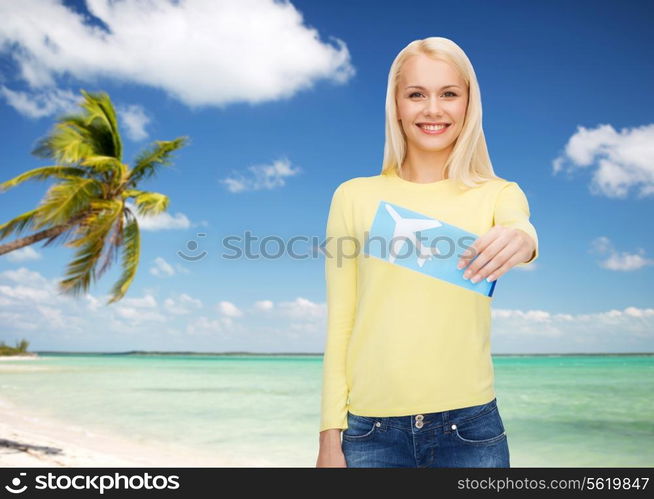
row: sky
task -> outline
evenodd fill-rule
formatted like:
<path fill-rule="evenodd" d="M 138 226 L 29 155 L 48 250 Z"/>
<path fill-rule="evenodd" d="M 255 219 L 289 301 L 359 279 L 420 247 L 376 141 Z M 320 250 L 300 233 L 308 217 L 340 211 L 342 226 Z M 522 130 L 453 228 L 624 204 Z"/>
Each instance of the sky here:
<path fill-rule="evenodd" d="M 104 305 L 121 269 L 115 264 L 84 296 L 70 297 L 56 291 L 75 250 L 62 245 L 43 247 L 41 242 L 0 257 L 0 341 L 29 340 L 31 350 L 85 351 L 322 352 L 326 333 L 324 256 L 311 247 L 323 240 L 331 196 L 338 185 L 350 178 L 380 174 L 383 155 L 385 95 L 389 68 L 397 53 L 413 40 L 439 35 L 455 41 L 469 56 L 481 87 L 484 132 L 495 174 L 518 184 L 526 195 L 539 240 L 539 257 L 532 265 L 512 269 L 498 280 L 493 297 L 492 353 L 617 353 L 654 351 L 653 263 L 654 243 L 650 220 L 654 198 L 654 39 L 648 2 L 561 1 L 539 2 L 505 1 L 416 2 L 240 0 L 236 2 L 192 1 L 85 1 L 26 0 L 0 3 L 0 72 L 1 182 L 48 162 L 30 154 L 36 140 L 46 134 L 60 114 L 74 108 L 82 90 L 108 92 L 118 111 L 127 164 L 154 141 L 187 136 L 189 141 L 157 175 L 140 186 L 171 198 L 167 213 L 141 221 L 141 266 L 124 300 Z M 0 224 L 36 207 L 52 182 L 29 181 L 0 194 Z M 228 236 L 243 238 L 256 237 L 249 258 L 224 245 Z M 293 248 L 306 258 L 273 257 L 294 235 L 305 238 Z"/>

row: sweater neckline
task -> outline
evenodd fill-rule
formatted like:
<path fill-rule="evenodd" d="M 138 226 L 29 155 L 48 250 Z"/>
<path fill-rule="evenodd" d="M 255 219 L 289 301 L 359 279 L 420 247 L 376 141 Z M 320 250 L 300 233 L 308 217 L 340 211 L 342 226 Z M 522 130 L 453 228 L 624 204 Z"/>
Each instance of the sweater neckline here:
<path fill-rule="evenodd" d="M 400 177 L 395 169 L 393 169 L 386 173 L 386 175 L 390 180 L 396 184 L 405 186 L 412 189 L 421 191 L 434 189 L 443 186 L 449 185 L 453 179 L 449 178 L 437 181 L 424 183 L 415 182 L 404 179 Z"/>

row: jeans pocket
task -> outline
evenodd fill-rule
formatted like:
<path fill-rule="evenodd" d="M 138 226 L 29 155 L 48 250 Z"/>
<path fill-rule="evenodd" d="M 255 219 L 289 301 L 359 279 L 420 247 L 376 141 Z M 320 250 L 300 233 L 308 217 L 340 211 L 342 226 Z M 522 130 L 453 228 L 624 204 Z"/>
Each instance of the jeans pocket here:
<path fill-rule="evenodd" d="M 348 428 L 345 429 L 342 434 L 343 440 L 354 441 L 365 441 L 370 439 L 374 436 L 375 431 L 378 427 L 377 421 L 373 418 L 355 415 L 348 412 L 347 420 L 348 422 Z"/>
<path fill-rule="evenodd" d="M 461 421 L 453 425 L 454 433 L 458 440 L 466 444 L 475 445 L 488 445 L 497 443 L 507 438 L 505 429 L 502 422 L 498 409 L 495 408 L 481 416 Z"/>

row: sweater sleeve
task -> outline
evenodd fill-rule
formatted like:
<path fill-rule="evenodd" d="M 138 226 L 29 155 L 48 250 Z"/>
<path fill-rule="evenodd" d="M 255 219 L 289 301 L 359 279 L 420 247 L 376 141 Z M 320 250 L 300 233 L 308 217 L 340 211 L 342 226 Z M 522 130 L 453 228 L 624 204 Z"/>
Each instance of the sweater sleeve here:
<path fill-rule="evenodd" d="M 515 265 L 518 266 L 524 266 L 532 262 L 537 259 L 539 253 L 538 248 L 538 238 L 536 230 L 529 220 L 530 212 L 528 201 L 525 194 L 516 182 L 508 182 L 501 190 L 497 199 L 494 212 L 494 220 L 493 225 L 498 225 L 521 229 L 534 239 L 535 245 L 535 250 L 531 257 L 528 261 Z"/>
<path fill-rule="evenodd" d="M 323 361 L 323 372 L 321 406 L 320 431 L 332 428 L 347 429 L 348 388 L 346 378 L 346 358 L 348 343 L 354 325 L 357 290 L 357 254 L 361 250 L 352 230 L 353 225 L 351 205 L 348 199 L 346 186 L 341 183 L 333 193 L 326 229 L 325 260 L 326 294 L 327 304 L 327 329 Z"/>

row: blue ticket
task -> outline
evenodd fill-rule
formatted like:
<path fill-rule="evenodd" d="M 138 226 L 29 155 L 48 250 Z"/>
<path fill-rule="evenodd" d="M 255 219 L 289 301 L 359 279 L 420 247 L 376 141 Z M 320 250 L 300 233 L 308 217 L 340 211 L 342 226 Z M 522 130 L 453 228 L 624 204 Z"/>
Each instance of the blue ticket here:
<path fill-rule="evenodd" d="M 463 278 L 464 269 L 458 269 L 457 264 L 461 254 L 480 236 L 442 221 L 382 200 L 379 205 L 369 232 L 364 240 L 364 254 L 385 260 L 391 264 L 398 265 L 476 292 L 492 297 L 497 280 L 490 282 L 484 279 L 477 283 L 473 283 L 468 279 Z"/>

